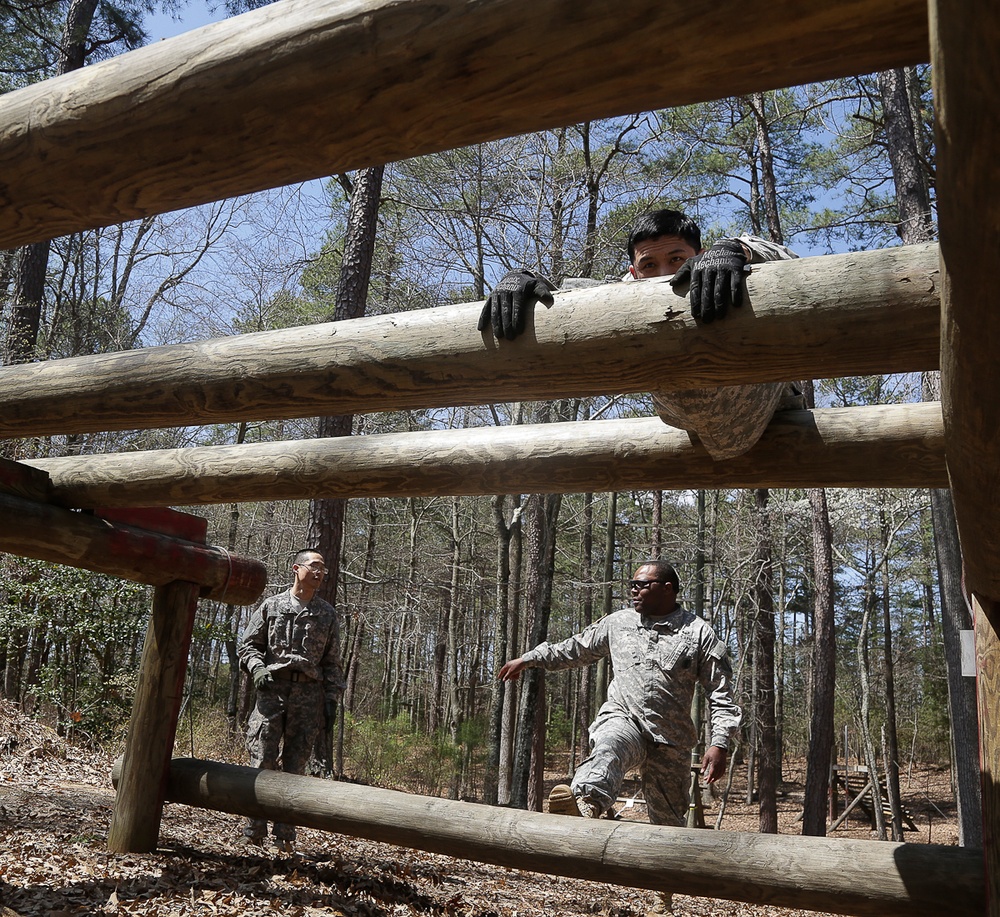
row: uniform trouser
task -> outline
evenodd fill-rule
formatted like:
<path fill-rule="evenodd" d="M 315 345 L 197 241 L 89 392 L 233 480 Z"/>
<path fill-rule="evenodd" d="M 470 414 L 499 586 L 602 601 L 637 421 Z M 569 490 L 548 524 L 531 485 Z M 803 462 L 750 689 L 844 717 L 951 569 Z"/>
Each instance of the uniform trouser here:
<path fill-rule="evenodd" d="M 611 713 L 600 715 L 590 728 L 591 753 L 581 764 L 575 773 L 572 783 L 573 794 L 585 797 L 603 813 L 615 803 L 626 774 L 636 768 L 640 771 L 643 793 L 650 823 L 655 824 L 681 826 L 685 824 L 689 802 L 691 771 L 690 750 L 654 742 L 641 732 L 630 716 Z"/>
<path fill-rule="evenodd" d="M 312 753 L 316 739 L 324 725 L 324 691 L 320 682 L 293 682 L 277 680 L 257 691 L 255 708 L 249 719 L 246 738 L 251 766 L 302 775 Z M 267 835 L 267 820 L 249 819 L 243 831 L 245 836 L 261 839 Z M 274 822 L 272 835 L 279 840 L 294 840 L 296 833 L 295 825 Z"/>

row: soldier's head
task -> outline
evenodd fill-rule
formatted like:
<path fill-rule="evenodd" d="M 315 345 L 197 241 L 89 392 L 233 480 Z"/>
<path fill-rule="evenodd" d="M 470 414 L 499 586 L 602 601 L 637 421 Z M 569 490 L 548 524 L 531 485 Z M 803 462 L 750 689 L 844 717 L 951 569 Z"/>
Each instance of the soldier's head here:
<path fill-rule="evenodd" d="M 679 578 L 673 566 L 665 561 L 655 559 L 646 562 L 637 569 L 629 585 L 633 606 L 642 614 L 651 617 L 660 617 L 671 613 L 676 607 L 679 588 Z"/>
<path fill-rule="evenodd" d="M 323 555 L 314 549 L 304 549 L 296 554 L 293 559 L 292 570 L 294 578 L 293 589 L 315 592 L 322 583 L 328 571 Z"/>
<path fill-rule="evenodd" d="M 630 273 L 635 280 L 674 275 L 685 261 L 702 251 L 700 229 L 696 222 L 678 210 L 660 209 L 642 215 L 633 224 L 630 230 L 627 243 Z"/>

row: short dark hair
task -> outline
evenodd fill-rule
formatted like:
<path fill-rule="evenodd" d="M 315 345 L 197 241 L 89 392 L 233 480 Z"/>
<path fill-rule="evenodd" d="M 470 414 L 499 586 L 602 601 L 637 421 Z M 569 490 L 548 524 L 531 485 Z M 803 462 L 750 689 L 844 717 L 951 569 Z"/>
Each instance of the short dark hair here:
<path fill-rule="evenodd" d="M 661 559 L 650 559 L 643 562 L 640 566 L 650 566 L 655 568 L 657 577 L 662 579 L 672 584 L 675 594 L 679 593 L 680 589 L 679 577 L 674 567 L 668 562 Z"/>
<path fill-rule="evenodd" d="M 701 250 L 701 232 L 697 223 L 682 212 L 665 208 L 648 212 L 636 219 L 629 230 L 627 248 L 630 265 L 634 260 L 635 246 L 640 243 L 667 235 L 677 235 L 697 252 Z"/>
<path fill-rule="evenodd" d="M 321 551 L 316 548 L 307 548 L 297 551 L 294 555 L 292 561 L 292 565 L 302 565 L 305 561 L 306 555 L 313 554 L 317 554 L 323 556 Z"/>

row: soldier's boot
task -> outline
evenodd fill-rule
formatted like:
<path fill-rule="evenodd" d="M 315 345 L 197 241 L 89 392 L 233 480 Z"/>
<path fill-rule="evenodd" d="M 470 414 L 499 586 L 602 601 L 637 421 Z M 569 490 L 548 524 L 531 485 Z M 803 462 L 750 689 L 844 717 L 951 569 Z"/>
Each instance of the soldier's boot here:
<path fill-rule="evenodd" d="M 266 820 L 252 819 L 248 819 L 244 826 L 242 835 L 239 839 L 238 844 L 243 847 L 263 847 L 266 840 L 268 824 Z"/>
<path fill-rule="evenodd" d="M 549 813 L 554 814 L 576 816 L 580 816 L 580 812 L 577 806 L 575 798 L 570 787 L 564 784 L 560 784 L 553 787 L 549 795 Z"/>
<path fill-rule="evenodd" d="M 279 852 L 290 854 L 294 853 L 296 832 L 295 826 L 276 822 L 273 829 L 273 843 Z"/>
<path fill-rule="evenodd" d="M 596 806 L 584 798 L 575 796 L 568 785 L 561 784 L 554 786 L 549 795 L 549 814 L 556 814 L 592 818 L 599 818 L 601 813 Z"/>
<path fill-rule="evenodd" d="M 672 906 L 672 894 L 665 892 L 655 892 L 654 903 L 645 911 L 645 917 L 671 917 L 674 913 Z"/>

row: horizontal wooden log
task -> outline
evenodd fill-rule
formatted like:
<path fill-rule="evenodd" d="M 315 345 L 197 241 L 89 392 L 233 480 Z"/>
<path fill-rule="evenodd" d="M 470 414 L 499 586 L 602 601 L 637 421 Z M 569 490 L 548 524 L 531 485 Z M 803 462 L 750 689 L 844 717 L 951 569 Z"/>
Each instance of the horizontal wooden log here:
<path fill-rule="evenodd" d="M 103 519 L 96 516 L 0 493 L 0 551 L 51 562 L 61 563 L 158 587 L 178 580 L 198 584 L 202 589 L 202 596 L 236 605 L 250 604 L 258 599 L 267 584 L 267 567 L 253 559 L 230 554 L 224 550 L 205 546 Z"/>
<path fill-rule="evenodd" d="M 645 0 L 554 5 L 524 0 L 282 0 L 269 6 L 23 89 L 0 100 L 0 248 L 330 174 L 579 121 L 864 73 L 928 60 L 926 6 L 918 0 L 839 0 L 831 5 L 798 0 L 776 12 L 765 0 L 721 0 L 705 5 Z M 671 66 L 640 68 L 640 62 L 660 60 L 668 46 Z"/>
<path fill-rule="evenodd" d="M 393 434 L 87 456 L 42 460 L 35 463 L 51 477 L 54 498 L 69 506 L 185 505 L 339 497 L 475 495 L 544 492 L 570 493 L 658 489 L 792 487 L 944 487 L 947 481 L 940 404 L 918 404 L 780 412 L 752 450 L 735 459 L 715 463 L 696 439 L 653 418 Z"/>
<path fill-rule="evenodd" d="M 578 819 L 453 801 L 193 759 L 172 760 L 166 800 L 246 816 L 275 820 L 507 867 L 633 887 L 867 917 L 980 917 L 984 907 L 982 851 L 960 847 L 755 834 L 657 826 L 625 821 Z"/>
<path fill-rule="evenodd" d="M 747 282 L 748 303 L 721 322 L 698 326 L 666 282 L 618 283 L 559 295 L 551 308 L 537 308 L 525 334 L 511 343 L 475 331 L 480 304 L 465 304 L 183 344 L 0 368 L 0 436 L 39 435 L 366 412 L 515 400 L 532 400 L 713 385 L 933 369 L 939 360 L 940 304 L 935 280 L 939 269 L 936 246 L 925 245 L 756 265 Z"/>

